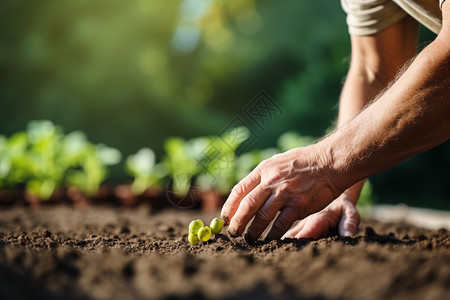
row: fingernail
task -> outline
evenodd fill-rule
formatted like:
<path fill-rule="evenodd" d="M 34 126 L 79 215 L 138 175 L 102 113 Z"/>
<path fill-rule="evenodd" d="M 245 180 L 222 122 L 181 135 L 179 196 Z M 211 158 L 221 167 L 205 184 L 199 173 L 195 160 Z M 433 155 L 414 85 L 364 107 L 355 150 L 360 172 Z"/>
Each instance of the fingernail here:
<path fill-rule="evenodd" d="M 229 224 L 229 220 L 228 216 L 221 216 L 221 218 L 224 222 L 224 226 L 230 225 Z"/>
<path fill-rule="evenodd" d="M 342 236 L 347 237 L 352 237 L 353 235 L 353 233 L 351 231 L 347 230 L 345 230 L 344 233 L 344 235 Z"/>
<path fill-rule="evenodd" d="M 236 234 L 236 230 L 230 230 L 229 228 L 228 233 L 229 233 L 231 237 L 235 238 L 238 237 L 237 232 Z"/>

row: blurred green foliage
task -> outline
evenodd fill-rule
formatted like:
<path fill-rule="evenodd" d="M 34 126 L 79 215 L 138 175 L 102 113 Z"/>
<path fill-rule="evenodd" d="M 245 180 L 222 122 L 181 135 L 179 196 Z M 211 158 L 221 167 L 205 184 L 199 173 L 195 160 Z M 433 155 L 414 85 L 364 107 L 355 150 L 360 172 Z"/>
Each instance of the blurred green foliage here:
<path fill-rule="evenodd" d="M 170 2 L 158 0 L 125 2 L 116 0 L 68 1 L 43 0 L 38 3 L 25 0 L 0 2 L 0 16 L 2 28 L 0 33 L 1 99 L 0 119 L 5 120 L 2 133 L 11 134 L 22 128 L 31 119 L 49 119 L 69 130 L 82 130 L 95 140 L 116 146 L 128 154 L 148 145 L 161 156 L 165 137 L 174 135 L 188 138 L 219 133 L 262 88 L 281 104 L 286 113 L 281 119 L 267 126 L 267 138 L 258 140 L 260 145 L 268 145 L 274 142 L 279 134 L 290 129 L 304 128 L 305 133 L 317 136 L 322 134 L 335 113 L 331 108 L 336 104 L 340 83 L 347 67 L 348 45 L 344 15 L 338 3 L 326 1 L 286 1 L 281 6 L 268 1 L 257 2 L 252 0 L 233 1 L 175 0 Z"/>
<path fill-rule="evenodd" d="M 235 174 L 236 158 L 236 150 L 249 136 L 249 130 L 243 127 L 235 127 L 225 132 L 220 136 L 212 136 L 192 138 L 186 141 L 184 139 L 176 137 L 168 138 L 165 144 L 166 152 L 163 158 L 163 164 L 168 171 L 168 175 L 170 179 L 173 191 L 179 195 L 184 195 L 188 192 L 191 184 L 204 189 L 212 188 L 224 194 L 228 193 L 236 182 Z"/>
<path fill-rule="evenodd" d="M 126 169 L 134 178 L 132 186 L 134 194 L 140 194 L 150 187 L 160 187 L 172 189 L 177 196 L 185 196 L 192 186 L 201 189 L 213 189 L 220 193 L 225 195 L 229 193 L 232 187 L 248 174 L 263 160 L 283 151 L 288 144 L 293 148 L 308 145 L 314 141 L 311 137 L 302 137 L 298 133 L 291 131 L 282 134 L 278 140 L 279 148 L 254 149 L 248 152 L 237 154 L 238 147 L 250 137 L 250 131 L 244 127 L 236 127 L 226 131 L 220 136 L 206 136 L 193 138 L 188 140 L 178 137 L 169 137 L 165 143 L 166 151 L 161 162 L 156 165 L 154 152 L 148 148 L 142 148 L 135 154 L 130 155 L 126 160 Z"/>
<path fill-rule="evenodd" d="M 88 195 L 93 195 L 97 193 L 99 186 L 106 178 L 108 173 L 107 166 L 118 164 L 121 159 L 121 153 L 117 150 L 101 144 L 95 145 L 89 142 L 84 133 L 77 131 L 64 135 L 61 127 L 54 125 L 50 120 L 30 121 L 25 131 L 20 131 L 10 137 L 0 136 L 0 188 L 7 189 L 24 189 L 29 193 L 43 200 L 49 199 L 56 187 L 75 186 Z"/>
<path fill-rule="evenodd" d="M 288 0 L 283 2 L 246 0 L 235 1 L 217 0 L 142 0 L 130 1 L 108 0 L 40 0 L 1 0 L 0 5 L 0 134 L 8 136 L 23 129 L 30 119 L 48 119 L 70 131 L 79 130 L 86 132 L 92 141 L 105 143 L 119 149 L 127 156 L 144 147 L 153 149 L 157 161 L 162 161 L 163 152 L 175 141 L 165 143 L 167 136 L 181 136 L 183 141 L 199 136 L 218 136 L 260 90 L 265 89 L 284 111 L 281 117 L 268 120 L 252 145 L 254 152 L 240 158 L 249 166 L 269 154 L 259 149 L 272 148 L 281 134 L 291 130 L 316 138 L 322 135 L 335 118 L 339 92 L 348 67 L 350 48 L 344 14 L 338 1 L 304 1 Z M 381 202 L 406 202 L 421 206 L 432 206 L 450 209 L 448 177 L 450 147 L 448 143 L 373 178 L 373 189 Z M 134 177 L 139 172 L 142 184 L 154 180 L 155 173 L 164 172 L 162 165 L 152 166 L 149 153 L 135 159 L 147 159 L 148 167 L 141 170 L 128 170 Z M 123 166 L 112 167 L 111 181 L 120 182 L 125 179 Z M 433 34 L 422 31 L 421 42 L 433 39 Z M 20 157 L 22 138 L 18 135 L 15 146 Z M 75 171 L 70 177 L 72 181 L 83 185 Z M 7 163 L 0 162 L 0 176 L 8 168 Z M 50 176 L 56 178 L 59 171 L 55 169 Z M 104 176 L 100 173 L 92 176 L 99 178 Z M 53 186 L 50 181 L 41 186 Z"/>
<path fill-rule="evenodd" d="M 356 206 L 357 209 L 360 214 L 361 218 L 364 219 L 370 216 L 370 210 L 372 206 L 376 203 L 376 198 L 374 194 L 373 195 L 373 190 L 371 182 L 368 180 L 366 180 L 361 190 L 357 205 Z"/>
<path fill-rule="evenodd" d="M 126 160 L 125 166 L 127 171 L 134 179 L 132 185 L 132 192 L 136 195 L 142 194 L 145 190 L 151 186 L 158 186 L 158 187 L 162 185 L 162 179 L 167 176 L 167 170 L 165 166 L 161 163 L 155 164 L 155 155 L 153 150 L 146 147 L 141 149 L 135 154 L 131 154 Z"/>

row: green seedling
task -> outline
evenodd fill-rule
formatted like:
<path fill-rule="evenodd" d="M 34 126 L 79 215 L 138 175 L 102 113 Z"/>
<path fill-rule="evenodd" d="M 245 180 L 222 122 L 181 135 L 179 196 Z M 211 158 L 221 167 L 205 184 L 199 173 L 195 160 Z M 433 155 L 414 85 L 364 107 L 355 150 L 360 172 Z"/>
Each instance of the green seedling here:
<path fill-rule="evenodd" d="M 198 230 L 198 238 L 203 242 L 205 242 L 209 240 L 211 236 L 211 230 L 208 226 L 204 226 Z"/>
<path fill-rule="evenodd" d="M 192 221 L 189 226 L 189 233 L 191 233 L 195 235 L 197 235 L 200 228 L 204 227 L 204 224 L 202 220 L 201 219 L 197 219 Z"/>
<path fill-rule="evenodd" d="M 160 187 L 162 179 L 167 175 L 167 170 L 164 164 L 160 163 L 156 164 L 156 160 L 154 151 L 149 148 L 142 148 L 135 154 L 128 156 L 125 163 L 127 172 L 135 178 L 132 185 L 132 191 L 135 195 L 139 195 L 143 193 L 151 186 L 155 186 Z"/>
<path fill-rule="evenodd" d="M 219 234 L 222 230 L 224 225 L 224 221 L 220 219 L 216 218 L 215 218 L 211 221 L 210 225 L 210 228 L 213 234 L 214 233 L 215 235 Z"/>
<path fill-rule="evenodd" d="M 189 232 L 188 239 L 190 243 L 190 244 L 195 245 L 197 245 L 199 243 L 199 239 L 197 235 L 195 234 L 191 234 L 193 233 Z"/>

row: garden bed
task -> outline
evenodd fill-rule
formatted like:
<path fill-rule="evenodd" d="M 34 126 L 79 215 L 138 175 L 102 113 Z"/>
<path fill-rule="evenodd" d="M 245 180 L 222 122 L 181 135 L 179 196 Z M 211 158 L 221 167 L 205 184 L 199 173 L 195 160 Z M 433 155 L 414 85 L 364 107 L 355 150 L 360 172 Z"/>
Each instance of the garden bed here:
<path fill-rule="evenodd" d="M 168 209 L 155 212 L 144 206 L 126 210 L 105 206 L 89 206 L 84 210 L 76 210 L 68 206 L 57 205 L 33 209 L 22 207 L 3 207 L 0 212 L 0 299 L 255 299 L 444 299 L 450 295 L 450 232 L 444 229 L 432 231 L 405 224 L 368 221 L 361 224 L 360 231 L 355 238 L 332 237 L 316 240 L 291 240 L 247 245 L 242 238 L 233 239 L 226 235 L 220 235 L 203 245 L 191 246 L 187 241 L 187 228 L 190 220 L 200 217 L 208 223 L 215 215 L 192 210 L 180 210 Z"/>

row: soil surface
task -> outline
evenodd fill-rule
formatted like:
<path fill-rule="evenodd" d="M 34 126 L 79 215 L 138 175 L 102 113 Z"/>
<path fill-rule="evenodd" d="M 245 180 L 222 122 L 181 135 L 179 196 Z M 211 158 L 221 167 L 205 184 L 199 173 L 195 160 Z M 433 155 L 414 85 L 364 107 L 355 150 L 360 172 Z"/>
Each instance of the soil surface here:
<path fill-rule="evenodd" d="M 108 207 L 94 206 L 82 211 L 64 206 L 53 206 L 36 209 L 21 207 L 0 208 L 0 299 L 252 299 L 450 299 L 450 232 L 444 229 L 433 231 L 418 228 L 405 224 L 383 223 L 366 221 L 361 224 L 359 233 L 353 238 L 330 237 L 317 240 L 298 240 L 259 242 L 255 245 L 249 245 L 241 238 L 232 238 L 226 235 L 219 235 L 207 243 L 191 246 L 187 241 L 187 228 L 191 219 L 202 218 L 207 224 L 215 215 L 206 215 L 196 211 L 165 210 L 155 213 L 144 207 L 132 210 L 124 210 Z"/>

